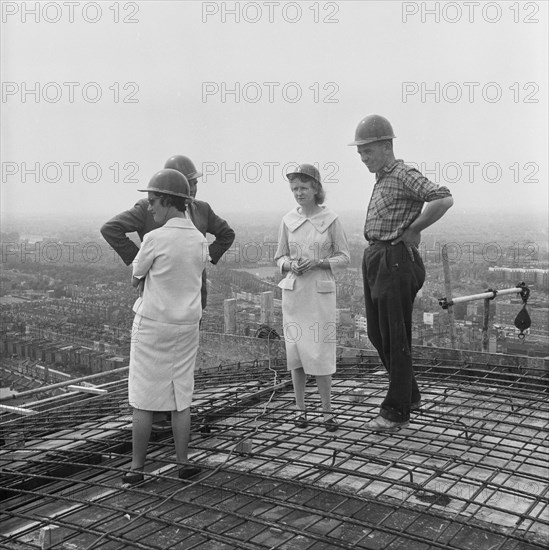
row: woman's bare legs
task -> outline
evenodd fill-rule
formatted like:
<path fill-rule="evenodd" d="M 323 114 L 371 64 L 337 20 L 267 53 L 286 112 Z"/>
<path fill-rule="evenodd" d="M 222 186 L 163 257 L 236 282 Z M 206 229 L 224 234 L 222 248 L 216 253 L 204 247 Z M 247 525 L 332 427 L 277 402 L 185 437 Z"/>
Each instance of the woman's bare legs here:
<path fill-rule="evenodd" d="M 295 397 L 296 406 L 298 410 L 305 411 L 305 395 L 306 375 L 303 368 L 292 369 L 291 372 Z"/>
<path fill-rule="evenodd" d="M 178 463 L 183 464 L 187 462 L 188 458 L 188 447 L 190 436 L 190 426 L 191 422 L 190 413 L 190 407 L 181 411 L 172 411 L 171 415 L 172 417 L 172 429 L 175 445 L 176 455 Z"/>
<path fill-rule="evenodd" d="M 132 461 L 131 470 L 142 470 L 145 462 L 148 444 L 150 438 L 153 415 L 154 412 L 135 408 L 133 410 L 132 435 L 132 442 L 133 446 L 132 451 Z"/>
<path fill-rule="evenodd" d="M 325 421 L 332 418 L 331 397 L 331 375 L 317 375 L 316 380 L 321 400 L 324 417 Z"/>
<path fill-rule="evenodd" d="M 188 464 L 188 446 L 190 438 L 190 427 L 191 423 L 190 408 L 179 411 L 172 411 L 172 429 L 174 438 L 177 461 L 180 466 L 178 476 L 181 479 L 188 479 L 200 473 L 201 468 L 196 465 Z"/>

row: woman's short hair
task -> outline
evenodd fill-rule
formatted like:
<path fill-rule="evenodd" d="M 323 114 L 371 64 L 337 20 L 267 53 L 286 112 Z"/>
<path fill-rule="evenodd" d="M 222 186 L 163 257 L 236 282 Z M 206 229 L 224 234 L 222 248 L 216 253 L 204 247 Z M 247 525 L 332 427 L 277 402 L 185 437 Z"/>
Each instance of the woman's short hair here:
<path fill-rule="evenodd" d="M 174 206 L 178 211 L 182 212 L 186 212 L 186 204 L 188 199 L 181 197 L 173 195 L 162 193 L 153 193 L 155 197 L 159 197 L 161 200 L 161 204 L 166 207 Z"/>
<path fill-rule="evenodd" d="M 323 188 L 322 184 L 315 179 L 305 174 L 293 174 L 288 177 L 290 182 L 296 179 L 304 183 L 310 182 L 312 187 L 315 192 L 315 203 L 318 205 L 323 204 L 325 200 L 326 194 Z"/>

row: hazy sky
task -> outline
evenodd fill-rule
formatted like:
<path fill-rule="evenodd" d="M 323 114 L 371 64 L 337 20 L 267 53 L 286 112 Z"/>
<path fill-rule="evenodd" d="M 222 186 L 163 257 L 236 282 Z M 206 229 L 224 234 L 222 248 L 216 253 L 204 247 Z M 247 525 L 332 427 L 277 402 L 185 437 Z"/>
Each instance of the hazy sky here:
<path fill-rule="evenodd" d="M 132 205 L 151 177 L 174 154 L 188 154 L 205 173 L 197 197 L 209 201 L 219 214 L 241 210 L 285 212 L 295 205 L 283 169 L 289 163 L 317 163 L 325 182 L 329 205 L 336 210 L 366 209 L 374 181 L 352 146 L 356 124 L 369 113 L 383 114 L 394 124 L 396 157 L 419 166 L 432 181 L 449 186 L 455 198 L 455 211 L 481 208 L 488 214 L 496 207 L 546 211 L 548 193 L 547 2 L 409 2 L 387 1 L 293 2 L 201 2 L 187 1 L 111 2 L 2 2 L 2 94 L 1 113 L 2 213 L 72 213 L 112 215 Z"/>

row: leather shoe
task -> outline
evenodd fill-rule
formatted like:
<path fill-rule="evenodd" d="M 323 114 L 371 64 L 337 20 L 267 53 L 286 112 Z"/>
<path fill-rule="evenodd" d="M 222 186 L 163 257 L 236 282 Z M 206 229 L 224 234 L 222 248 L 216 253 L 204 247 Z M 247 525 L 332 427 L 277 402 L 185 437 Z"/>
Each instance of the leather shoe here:
<path fill-rule="evenodd" d="M 161 432 L 159 433 L 170 431 L 172 430 L 171 420 L 160 420 L 160 421 L 152 423 L 152 431 L 155 432 Z"/>
<path fill-rule="evenodd" d="M 397 431 L 402 428 L 408 427 L 409 421 L 400 422 L 396 421 L 392 421 L 385 418 L 380 415 L 372 420 L 366 423 L 363 427 L 368 430 L 376 432 L 392 432 Z"/>
<path fill-rule="evenodd" d="M 295 417 L 294 423 L 297 428 L 306 428 L 308 425 L 307 417 L 306 412 L 302 412 Z"/>
<path fill-rule="evenodd" d="M 338 430 L 338 425 L 333 418 L 329 418 L 329 419 L 324 421 L 324 425 L 325 429 L 329 432 L 334 432 Z"/>
<path fill-rule="evenodd" d="M 192 466 L 188 465 L 183 467 L 179 469 L 178 477 L 181 479 L 187 479 L 196 475 L 201 472 L 201 468 L 200 468 L 196 466 Z"/>
<path fill-rule="evenodd" d="M 144 480 L 144 475 L 142 471 L 134 470 L 130 470 L 122 476 L 122 483 L 133 485 Z"/>

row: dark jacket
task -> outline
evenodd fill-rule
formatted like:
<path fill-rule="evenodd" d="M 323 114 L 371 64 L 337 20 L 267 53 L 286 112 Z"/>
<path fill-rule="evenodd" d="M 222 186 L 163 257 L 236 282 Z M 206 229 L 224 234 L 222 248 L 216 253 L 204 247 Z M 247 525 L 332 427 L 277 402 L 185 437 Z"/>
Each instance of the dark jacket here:
<path fill-rule="evenodd" d="M 126 235 L 136 231 L 142 241 L 145 234 L 161 226 L 154 221 L 152 214 L 148 209 L 147 199 L 141 199 L 130 209 L 112 218 L 101 227 L 101 233 L 110 246 L 116 251 L 126 265 L 131 264 L 140 248 Z M 215 236 L 215 240 L 209 245 L 209 255 L 211 259 L 211 263 L 216 264 L 225 252 L 233 243 L 235 234 L 226 221 L 216 215 L 208 203 L 196 200 L 188 206 L 191 219 L 196 228 L 204 235 L 209 233 Z M 201 290 L 202 308 L 206 308 L 207 298 L 206 271 L 204 270 L 202 276 L 202 286 Z"/>

